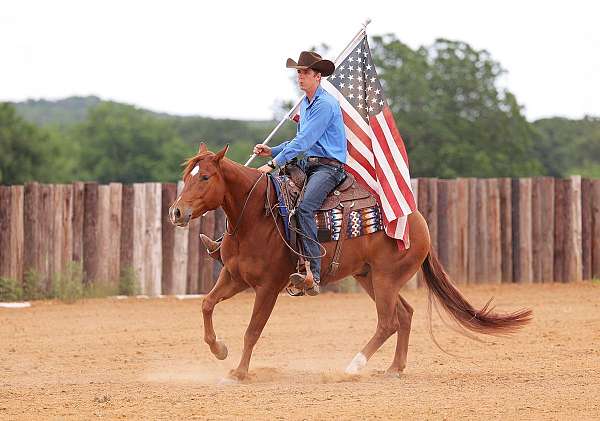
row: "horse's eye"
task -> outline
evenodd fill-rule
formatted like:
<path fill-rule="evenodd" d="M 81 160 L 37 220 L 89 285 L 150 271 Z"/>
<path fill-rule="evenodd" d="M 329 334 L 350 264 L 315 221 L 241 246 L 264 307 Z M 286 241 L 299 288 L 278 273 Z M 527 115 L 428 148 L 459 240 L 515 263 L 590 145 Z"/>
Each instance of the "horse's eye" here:
<path fill-rule="evenodd" d="M 206 181 L 207 180 L 209 179 L 209 176 L 205 175 L 204 176 L 203 174 L 202 179 Z"/>

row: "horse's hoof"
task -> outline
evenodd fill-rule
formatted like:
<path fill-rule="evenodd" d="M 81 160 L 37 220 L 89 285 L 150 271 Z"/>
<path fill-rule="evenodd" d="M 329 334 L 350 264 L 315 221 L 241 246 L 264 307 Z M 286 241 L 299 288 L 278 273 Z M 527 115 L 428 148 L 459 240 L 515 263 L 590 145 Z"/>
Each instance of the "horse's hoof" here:
<path fill-rule="evenodd" d="M 228 354 L 228 349 L 226 345 L 222 341 L 216 341 L 217 349 L 218 347 L 217 352 L 214 352 L 215 357 L 219 360 L 223 360 L 227 358 Z"/>
<path fill-rule="evenodd" d="M 388 378 L 400 378 L 402 372 L 396 369 L 387 369 L 384 374 L 385 377 Z"/>
<path fill-rule="evenodd" d="M 367 362 L 365 355 L 361 353 L 363 352 L 359 352 L 353 359 L 347 367 L 346 366 L 345 373 L 347 374 L 354 375 L 359 374 L 360 371 L 366 366 Z"/>

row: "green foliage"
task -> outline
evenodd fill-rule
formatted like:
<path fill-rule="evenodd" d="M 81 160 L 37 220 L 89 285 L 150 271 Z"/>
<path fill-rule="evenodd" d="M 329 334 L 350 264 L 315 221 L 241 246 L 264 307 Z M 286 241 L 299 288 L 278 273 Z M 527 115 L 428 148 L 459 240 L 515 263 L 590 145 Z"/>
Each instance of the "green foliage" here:
<path fill-rule="evenodd" d="M 46 295 L 43 290 L 41 286 L 41 277 L 39 273 L 33 270 L 29 270 L 24 274 L 23 289 L 23 299 L 28 300 L 37 300 L 45 298 Z"/>
<path fill-rule="evenodd" d="M 126 183 L 145 181 L 175 181 L 179 179 L 180 165 L 183 156 L 191 153 L 190 148 L 186 148 L 180 137 L 167 121 L 157 118 L 146 112 L 131 106 L 113 103 L 103 103 L 90 111 L 87 120 L 75 129 L 77 138 L 81 140 L 79 170 L 84 179 L 96 180 L 100 182 L 120 181 Z"/>
<path fill-rule="evenodd" d="M 58 140 L 45 130 L 41 129 L 26 121 L 17 114 L 13 106 L 7 103 L 0 103 L 0 184 L 21 184 L 30 180 L 38 180 L 44 182 L 56 182 L 61 181 L 62 172 L 60 168 L 60 161 L 55 158 L 61 155 L 66 155 L 65 151 L 61 150 Z"/>
<path fill-rule="evenodd" d="M 538 120 L 533 124 L 537 130 L 536 152 L 545 168 L 546 173 L 553 176 L 562 177 L 574 174 L 579 174 L 585 177 L 600 177 L 600 118 L 587 116 L 581 120 L 573 120 L 562 118 L 551 118 Z"/>
<path fill-rule="evenodd" d="M 133 267 L 127 266 L 122 268 L 119 280 L 119 289 L 118 291 L 119 295 L 123 295 L 132 296 L 139 294 L 139 283 L 135 274 Z"/>
<path fill-rule="evenodd" d="M 74 262 L 70 262 L 67 266 L 66 270 L 60 273 L 55 274 L 53 279 L 51 297 L 55 298 L 67 303 L 72 303 L 84 297 L 83 269 L 81 263 Z"/>
<path fill-rule="evenodd" d="M 21 301 L 23 298 L 23 292 L 20 284 L 17 280 L 10 278 L 4 277 L 0 277 L 0 302 L 8 302 Z"/>
<path fill-rule="evenodd" d="M 447 178 L 461 176 L 495 177 L 500 176 L 518 176 L 540 174 L 542 167 L 533 154 L 534 131 L 523 115 L 515 97 L 509 91 L 498 88 L 498 79 L 504 71 L 486 50 L 476 50 L 464 42 L 439 39 L 432 45 L 414 51 L 400 41 L 393 35 L 373 37 L 372 48 L 373 56 L 390 105 L 406 145 L 411 162 L 411 176 L 434 176 Z"/>
<path fill-rule="evenodd" d="M 97 105 L 101 102 L 100 98 L 93 96 L 82 97 L 76 96 L 54 101 L 42 100 L 28 100 L 24 102 L 12 104 L 20 115 L 28 121 L 42 127 L 47 126 L 55 126 L 64 127 L 83 122 L 87 118 L 87 114 L 89 110 Z"/>

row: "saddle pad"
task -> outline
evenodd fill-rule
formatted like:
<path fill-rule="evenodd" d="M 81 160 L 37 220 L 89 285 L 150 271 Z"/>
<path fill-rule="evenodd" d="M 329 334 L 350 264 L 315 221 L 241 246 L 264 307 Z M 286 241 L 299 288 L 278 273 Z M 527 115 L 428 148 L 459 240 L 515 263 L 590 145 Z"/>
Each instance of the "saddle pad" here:
<path fill-rule="evenodd" d="M 384 229 L 380 206 L 377 204 L 360 209 L 350 210 L 348 217 L 348 222 L 346 227 L 342 227 L 342 222 L 343 212 L 341 206 L 325 211 L 318 211 L 315 215 L 315 219 L 317 224 L 318 238 L 320 242 L 336 241 L 340 239 L 341 232 L 345 232 L 345 238 L 352 238 L 373 233 Z M 289 211 L 286 206 L 281 191 L 281 184 L 287 182 L 288 176 L 271 176 L 276 191 L 279 211 L 284 223 L 286 239 L 290 242 L 289 223 Z"/>

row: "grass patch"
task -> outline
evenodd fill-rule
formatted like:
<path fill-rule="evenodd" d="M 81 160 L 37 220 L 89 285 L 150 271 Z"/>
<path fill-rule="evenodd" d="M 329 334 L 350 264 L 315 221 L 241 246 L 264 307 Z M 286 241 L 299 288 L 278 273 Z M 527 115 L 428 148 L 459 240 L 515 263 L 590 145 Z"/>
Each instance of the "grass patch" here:
<path fill-rule="evenodd" d="M 66 303 L 72 303 L 84 297 L 83 271 L 81 263 L 73 262 L 69 262 L 65 271 L 55 274 L 52 284 L 51 298 L 55 298 Z"/>
<path fill-rule="evenodd" d="M 41 286 L 41 277 L 39 273 L 33 270 L 28 270 L 25 274 L 22 289 L 23 287 L 23 300 L 37 300 L 47 298 L 48 293 L 47 295 L 43 290 Z"/>
<path fill-rule="evenodd" d="M 134 270 L 132 266 L 127 266 L 121 269 L 118 290 L 119 295 L 134 296 L 139 294 L 140 292 L 139 284 Z"/>
<path fill-rule="evenodd" d="M 20 284 L 17 280 L 10 278 L 4 277 L 0 277 L 0 302 L 8 302 L 21 301 L 23 296 L 23 292 L 22 288 Z"/>
<path fill-rule="evenodd" d="M 595 278 L 591 280 L 592 285 L 600 286 L 600 279 L 596 278 Z"/>

